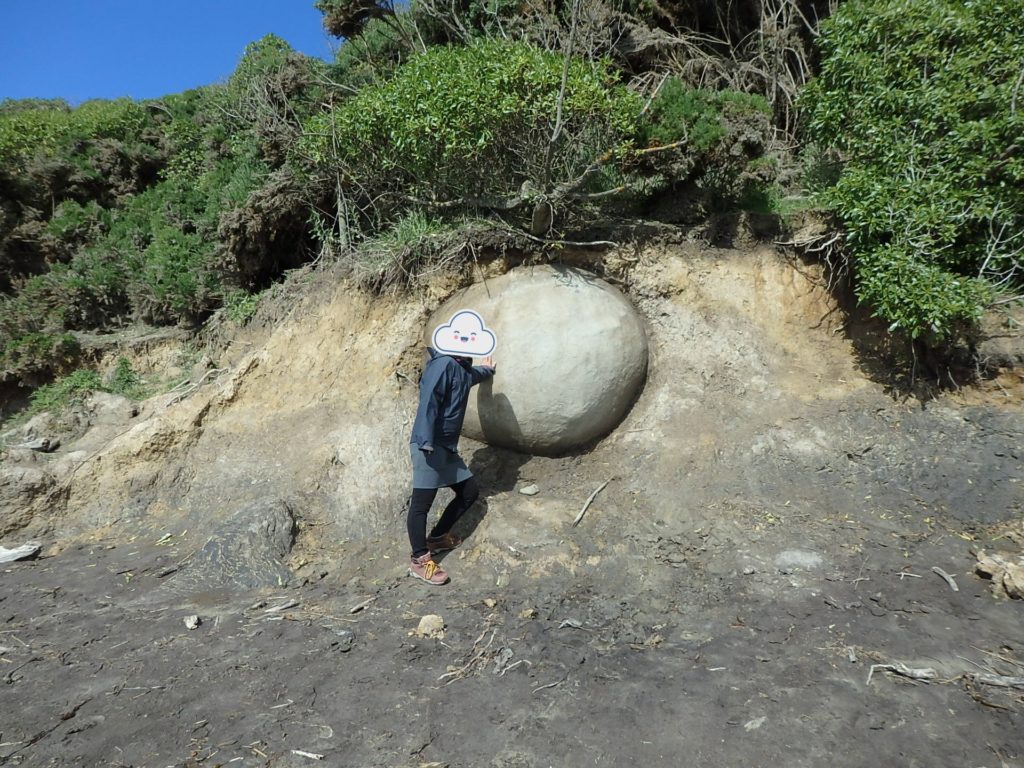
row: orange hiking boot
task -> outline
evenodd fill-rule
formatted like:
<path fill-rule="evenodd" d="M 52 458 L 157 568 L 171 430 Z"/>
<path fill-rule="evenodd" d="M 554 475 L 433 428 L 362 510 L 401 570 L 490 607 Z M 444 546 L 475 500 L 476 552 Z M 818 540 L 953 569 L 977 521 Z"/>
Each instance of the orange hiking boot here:
<path fill-rule="evenodd" d="M 449 580 L 448 574 L 435 563 L 432 558 L 430 553 L 417 557 L 413 557 L 408 571 L 409 575 L 419 579 L 431 585 L 441 585 L 446 584 Z"/>
<path fill-rule="evenodd" d="M 426 542 L 431 554 L 435 554 L 452 550 L 458 547 L 462 543 L 462 539 L 454 533 L 449 532 L 438 536 L 428 536 Z"/>

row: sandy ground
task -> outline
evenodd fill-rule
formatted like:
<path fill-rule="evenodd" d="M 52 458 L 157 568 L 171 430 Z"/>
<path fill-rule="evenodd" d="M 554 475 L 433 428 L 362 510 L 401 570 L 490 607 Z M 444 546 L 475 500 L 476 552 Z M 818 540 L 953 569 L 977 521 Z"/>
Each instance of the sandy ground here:
<path fill-rule="evenodd" d="M 837 456 L 833 467 L 761 469 L 759 490 L 742 472 L 729 476 L 747 491 L 724 487 L 722 477 L 691 478 L 690 496 L 704 495 L 699 507 L 680 496 L 676 513 L 636 514 L 648 501 L 616 479 L 596 498 L 577 529 L 570 526 L 607 457 L 530 460 L 473 444 L 465 445 L 485 489 L 485 503 L 460 526 L 468 542 L 444 560 L 454 579 L 446 588 L 431 588 L 404 576 L 405 546 L 400 536 L 347 543 L 322 530 L 297 553 L 295 585 L 264 591 L 206 593 L 174 588 L 179 565 L 202 540 L 182 530 L 163 540 L 146 528 L 116 543 L 83 542 L 53 557 L 5 566 L 0 604 L 3 686 L 0 702 L 0 763 L 30 766 L 417 766 L 434 763 L 453 766 L 1017 766 L 1024 765 L 1024 691 L 978 684 L 971 673 L 1024 674 L 1024 604 L 992 597 L 988 583 L 972 573 L 971 547 L 986 545 L 998 520 L 1019 518 L 1020 438 L 1018 416 L 984 408 L 969 409 L 965 428 L 940 448 L 923 438 L 936 425 L 930 413 L 895 405 L 864 419 L 878 428 L 899 418 L 902 433 L 921 438 L 899 455 L 914 466 L 899 473 L 914 489 L 899 488 L 883 450 Z M 935 680 L 914 681 L 870 666 L 894 662 L 935 669 Z M 444 618 L 444 638 L 411 635 L 426 613 Z M 804 489 L 802 499 L 784 499 L 783 479 Z M 959 497 L 941 484 L 955 464 Z M 516 491 L 529 480 L 542 488 L 533 498 Z M 932 567 L 950 572 L 960 589 L 954 592 Z M 198 629 L 185 628 L 189 615 L 200 616 Z"/>

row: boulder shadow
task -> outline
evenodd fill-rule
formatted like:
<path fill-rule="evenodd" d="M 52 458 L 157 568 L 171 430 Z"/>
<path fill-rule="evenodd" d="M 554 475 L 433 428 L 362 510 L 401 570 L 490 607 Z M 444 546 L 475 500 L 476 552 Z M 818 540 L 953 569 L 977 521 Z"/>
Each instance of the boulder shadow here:
<path fill-rule="evenodd" d="M 513 490 L 519 481 L 521 467 L 531 460 L 533 456 L 493 445 L 491 441 L 517 440 L 522 435 L 513 407 L 504 394 L 493 395 L 490 380 L 479 385 L 477 396 L 478 411 L 485 442 L 471 456 L 468 465 L 477 480 L 480 490 L 480 497 L 455 525 L 454 531 L 464 539 L 471 536 L 489 512 L 488 497 Z"/>

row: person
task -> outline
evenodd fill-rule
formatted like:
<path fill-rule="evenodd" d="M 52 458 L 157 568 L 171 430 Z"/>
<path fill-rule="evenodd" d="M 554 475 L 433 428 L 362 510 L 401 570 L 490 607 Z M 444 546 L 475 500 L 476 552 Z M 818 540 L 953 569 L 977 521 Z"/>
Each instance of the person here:
<path fill-rule="evenodd" d="M 494 375 L 496 369 L 491 357 L 482 358 L 480 366 L 472 366 L 472 358 L 439 352 L 428 347 L 429 358 L 420 381 L 420 399 L 410 441 L 410 450 L 413 472 L 412 491 L 407 519 L 407 526 L 411 549 L 410 575 L 433 585 L 441 585 L 449 582 L 449 576 L 433 559 L 433 555 L 456 548 L 462 541 L 451 528 L 479 497 L 479 488 L 471 472 L 458 453 L 458 443 L 471 388 Z M 451 488 L 455 494 L 428 535 L 426 530 L 428 513 L 438 491 L 442 487 Z"/>

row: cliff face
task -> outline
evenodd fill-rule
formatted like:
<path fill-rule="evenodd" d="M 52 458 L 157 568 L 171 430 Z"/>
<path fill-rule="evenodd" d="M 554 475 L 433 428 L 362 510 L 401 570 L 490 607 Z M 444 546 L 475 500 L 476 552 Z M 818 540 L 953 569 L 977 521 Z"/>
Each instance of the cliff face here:
<path fill-rule="evenodd" d="M 136 417 L 116 410 L 85 436 L 43 459 L 36 453 L 30 462 L 7 461 L 7 531 L 27 526 L 25 534 L 54 535 L 54 542 L 97 528 L 125 535 L 140 528 L 186 527 L 199 537 L 244 505 L 260 500 L 286 502 L 300 521 L 300 542 L 311 547 L 400 531 L 408 488 L 407 440 L 415 410 L 424 323 L 456 286 L 441 278 L 412 298 L 372 298 L 341 283 L 315 285 L 256 346 L 233 345 L 219 368 L 195 376 L 200 386 L 150 399 Z M 764 485 L 805 494 L 836 455 L 859 452 L 865 414 L 894 404 L 857 366 L 855 352 L 842 327 L 846 319 L 816 276 L 769 251 L 691 250 L 650 250 L 635 260 L 607 261 L 603 270 L 619 283 L 644 319 L 650 344 L 649 381 L 622 425 L 584 454 L 557 459 L 532 458 L 464 439 L 463 452 L 498 489 L 511 490 L 522 476 L 539 479 L 570 461 L 581 484 L 601 475 L 614 476 L 651 514 L 683 514 L 675 506 L 681 493 L 692 500 Z M 887 437 L 892 451 L 917 451 L 914 438 L 897 432 Z M 958 406 L 949 398 L 928 408 L 932 415 L 957 413 Z M 500 358 L 499 369 L 514 370 L 517 360 Z"/>

